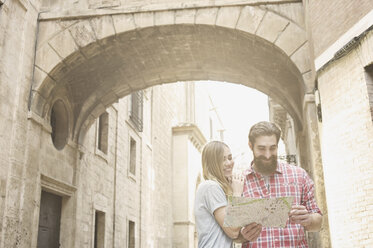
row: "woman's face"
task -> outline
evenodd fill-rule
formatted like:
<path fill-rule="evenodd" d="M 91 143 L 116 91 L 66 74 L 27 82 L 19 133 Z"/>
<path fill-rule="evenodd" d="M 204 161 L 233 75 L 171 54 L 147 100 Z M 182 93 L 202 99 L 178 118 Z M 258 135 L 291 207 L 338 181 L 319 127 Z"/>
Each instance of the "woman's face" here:
<path fill-rule="evenodd" d="M 231 178 L 232 176 L 232 172 L 234 164 L 234 163 L 230 149 L 228 147 L 224 147 L 223 167 L 223 172 L 225 177 L 227 178 Z"/>

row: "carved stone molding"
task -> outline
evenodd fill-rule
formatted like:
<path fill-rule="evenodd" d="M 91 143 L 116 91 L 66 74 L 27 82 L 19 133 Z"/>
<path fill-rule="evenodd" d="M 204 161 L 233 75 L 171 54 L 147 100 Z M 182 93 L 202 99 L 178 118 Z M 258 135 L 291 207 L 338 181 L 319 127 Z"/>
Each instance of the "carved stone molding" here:
<path fill-rule="evenodd" d="M 41 186 L 44 190 L 63 196 L 67 196 L 71 197 L 75 192 L 76 191 L 76 187 L 72 185 L 66 183 L 45 175 L 43 174 L 40 175 L 40 180 Z"/>

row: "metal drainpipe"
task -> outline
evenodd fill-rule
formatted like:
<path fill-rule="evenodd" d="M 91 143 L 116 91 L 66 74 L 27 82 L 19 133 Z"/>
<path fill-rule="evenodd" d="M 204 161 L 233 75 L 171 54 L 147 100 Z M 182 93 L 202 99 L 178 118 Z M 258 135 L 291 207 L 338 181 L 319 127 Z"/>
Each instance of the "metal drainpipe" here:
<path fill-rule="evenodd" d="M 114 167 L 114 190 L 113 195 L 114 193 L 113 200 L 113 248 L 115 247 L 115 239 L 116 221 L 116 192 L 117 184 L 116 186 L 117 168 L 117 154 L 118 144 L 117 146 L 118 138 L 118 125 L 119 121 L 118 110 L 113 106 L 114 111 L 115 109 L 116 115 L 116 124 L 115 143 L 115 148 Z"/>
<path fill-rule="evenodd" d="M 40 14 L 41 12 L 38 13 L 36 28 L 36 31 L 34 43 L 35 44 L 34 48 L 33 61 L 33 65 L 31 79 L 31 83 L 29 92 L 28 107 L 29 112 L 31 109 L 33 95 L 32 94 L 33 89 L 34 85 L 34 77 L 35 71 L 36 55 L 38 42 L 39 26 L 39 22 Z"/>
<path fill-rule="evenodd" d="M 139 209 L 140 207 L 139 214 L 140 214 L 139 219 L 139 230 L 140 228 L 139 235 L 139 247 L 141 248 L 141 229 L 142 211 L 142 175 L 143 177 L 142 172 L 143 163 L 142 165 L 143 159 L 143 136 L 142 134 L 141 141 L 140 158 L 140 192 Z"/>

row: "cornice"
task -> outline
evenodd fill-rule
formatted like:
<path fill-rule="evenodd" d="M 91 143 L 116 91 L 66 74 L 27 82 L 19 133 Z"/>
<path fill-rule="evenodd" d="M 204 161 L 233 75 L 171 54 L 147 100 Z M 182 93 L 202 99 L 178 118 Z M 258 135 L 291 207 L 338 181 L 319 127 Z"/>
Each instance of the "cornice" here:
<path fill-rule="evenodd" d="M 172 128 L 173 134 L 176 135 L 188 135 L 189 140 L 190 140 L 199 151 L 201 151 L 203 146 L 205 145 L 207 141 L 206 139 L 200 130 L 197 125 L 190 123 L 184 123 L 182 124 L 181 124 Z"/>

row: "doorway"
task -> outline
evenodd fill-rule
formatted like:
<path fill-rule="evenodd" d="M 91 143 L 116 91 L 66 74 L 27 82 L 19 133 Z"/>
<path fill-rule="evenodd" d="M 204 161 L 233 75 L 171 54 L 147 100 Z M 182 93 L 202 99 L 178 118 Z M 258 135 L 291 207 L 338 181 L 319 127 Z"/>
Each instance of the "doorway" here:
<path fill-rule="evenodd" d="M 60 223 L 61 217 L 62 197 L 42 190 L 41 197 L 40 205 L 39 224 L 38 231 L 37 248 L 59 248 L 60 246 L 59 237 L 60 239 Z"/>

